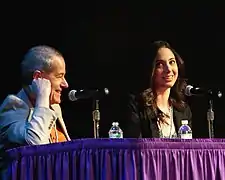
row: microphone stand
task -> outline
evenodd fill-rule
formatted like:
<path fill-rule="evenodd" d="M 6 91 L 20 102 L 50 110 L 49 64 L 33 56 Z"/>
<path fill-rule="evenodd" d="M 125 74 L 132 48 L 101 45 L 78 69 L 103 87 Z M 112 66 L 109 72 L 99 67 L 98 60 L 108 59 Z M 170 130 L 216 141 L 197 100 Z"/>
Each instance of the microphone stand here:
<path fill-rule="evenodd" d="M 209 99 L 209 106 L 207 114 L 208 126 L 209 138 L 214 138 L 214 117 L 213 104 L 213 100 L 211 99 Z"/>
<path fill-rule="evenodd" d="M 94 97 L 93 104 L 93 111 L 92 113 L 94 125 L 94 138 L 99 138 L 99 125 L 100 117 L 99 104 L 99 100 L 95 98 Z"/>

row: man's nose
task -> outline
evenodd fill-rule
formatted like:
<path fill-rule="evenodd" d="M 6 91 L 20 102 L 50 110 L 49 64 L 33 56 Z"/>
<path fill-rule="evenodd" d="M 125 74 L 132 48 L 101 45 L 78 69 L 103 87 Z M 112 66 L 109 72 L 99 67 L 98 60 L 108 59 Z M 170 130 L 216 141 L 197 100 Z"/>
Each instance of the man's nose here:
<path fill-rule="evenodd" d="M 69 86 L 65 78 L 64 79 L 61 85 L 61 86 L 65 88 L 68 88 Z"/>

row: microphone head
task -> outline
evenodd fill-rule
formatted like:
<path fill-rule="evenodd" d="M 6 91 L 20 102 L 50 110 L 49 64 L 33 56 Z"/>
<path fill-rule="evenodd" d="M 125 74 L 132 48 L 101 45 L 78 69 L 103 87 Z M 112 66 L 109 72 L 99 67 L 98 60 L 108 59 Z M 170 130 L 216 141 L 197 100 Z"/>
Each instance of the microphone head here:
<path fill-rule="evenodd" d="M 221 98 L 222 96 L 222 92 L 220 90 L 218 93 L 218 97 Z"/>
<path fill-rule="evenodd" d="M 75 95 L 77 91 L 75 90 L 71 90 L 68 94 L 68 96 L 69 100 L 74 101 L 76 101 L 77 100 L 76 95 Z"/>
<path fill-rule="evenodd" d="M 190 85 L 187 85 L 185 89 L 185 93 L 184 91 L 185 95 L 190 96 L 192 96 L 191 89 L 194 87 Z"/>
<path fill-rule="evenodd" d="M 104 92 L 106 96 L 107 94 L 108 96 L 109 92 L 108 88 L 104 88 Z"/>

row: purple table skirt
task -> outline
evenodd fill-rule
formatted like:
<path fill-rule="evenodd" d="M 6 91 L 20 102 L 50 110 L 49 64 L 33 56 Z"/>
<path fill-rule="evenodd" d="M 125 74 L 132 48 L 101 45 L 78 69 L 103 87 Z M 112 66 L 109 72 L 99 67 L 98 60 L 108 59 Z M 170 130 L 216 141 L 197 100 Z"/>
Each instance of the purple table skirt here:
<path fill-rule="evenodd" d="M 73 180 L 148 180 L 190 180 L 225 180 L 225 139 L 194 139 L 190 140 L 172 139 L 84 139 L 74 140 L 69 142 L 52 144 L 35 146 L 26 146 L 9 150 L 8 154 L 11 160 L 12 160 L 8 169 L 12 180 Z"/>

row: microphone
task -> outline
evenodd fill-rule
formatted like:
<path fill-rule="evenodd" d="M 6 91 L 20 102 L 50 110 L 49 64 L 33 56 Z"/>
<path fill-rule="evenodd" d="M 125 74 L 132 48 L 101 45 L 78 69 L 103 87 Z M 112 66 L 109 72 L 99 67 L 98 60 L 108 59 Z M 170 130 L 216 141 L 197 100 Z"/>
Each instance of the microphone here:
<path fill-rule="evenodd" d="M 68 94 L 68 96 L 69 100 L 74 101 L 78 100 L 79 99 L 87 99 L 92 97 L 96 97 L 104 95 L 108 95 L 109 94 L 109 90 L 106 88 L 102 89 L 104 90 L 97 90 L 99 89 L 91 90 L 81 90 L 79 91 L 75 90 L 71 90 Z"/>
<path fill-rule="evenodd" d="M 207 89 L 198 87 L 194 87 L 191 85 L 187 85 L 185 89 L 185 95 L 190 96 L 199 96 L 203 95 L 202 96 L 204 95 L 215 96 L 219 98 L 223 97 L 222 96 L 222 95 L 221 91 L 212 91 L 211 89 Z"/>

